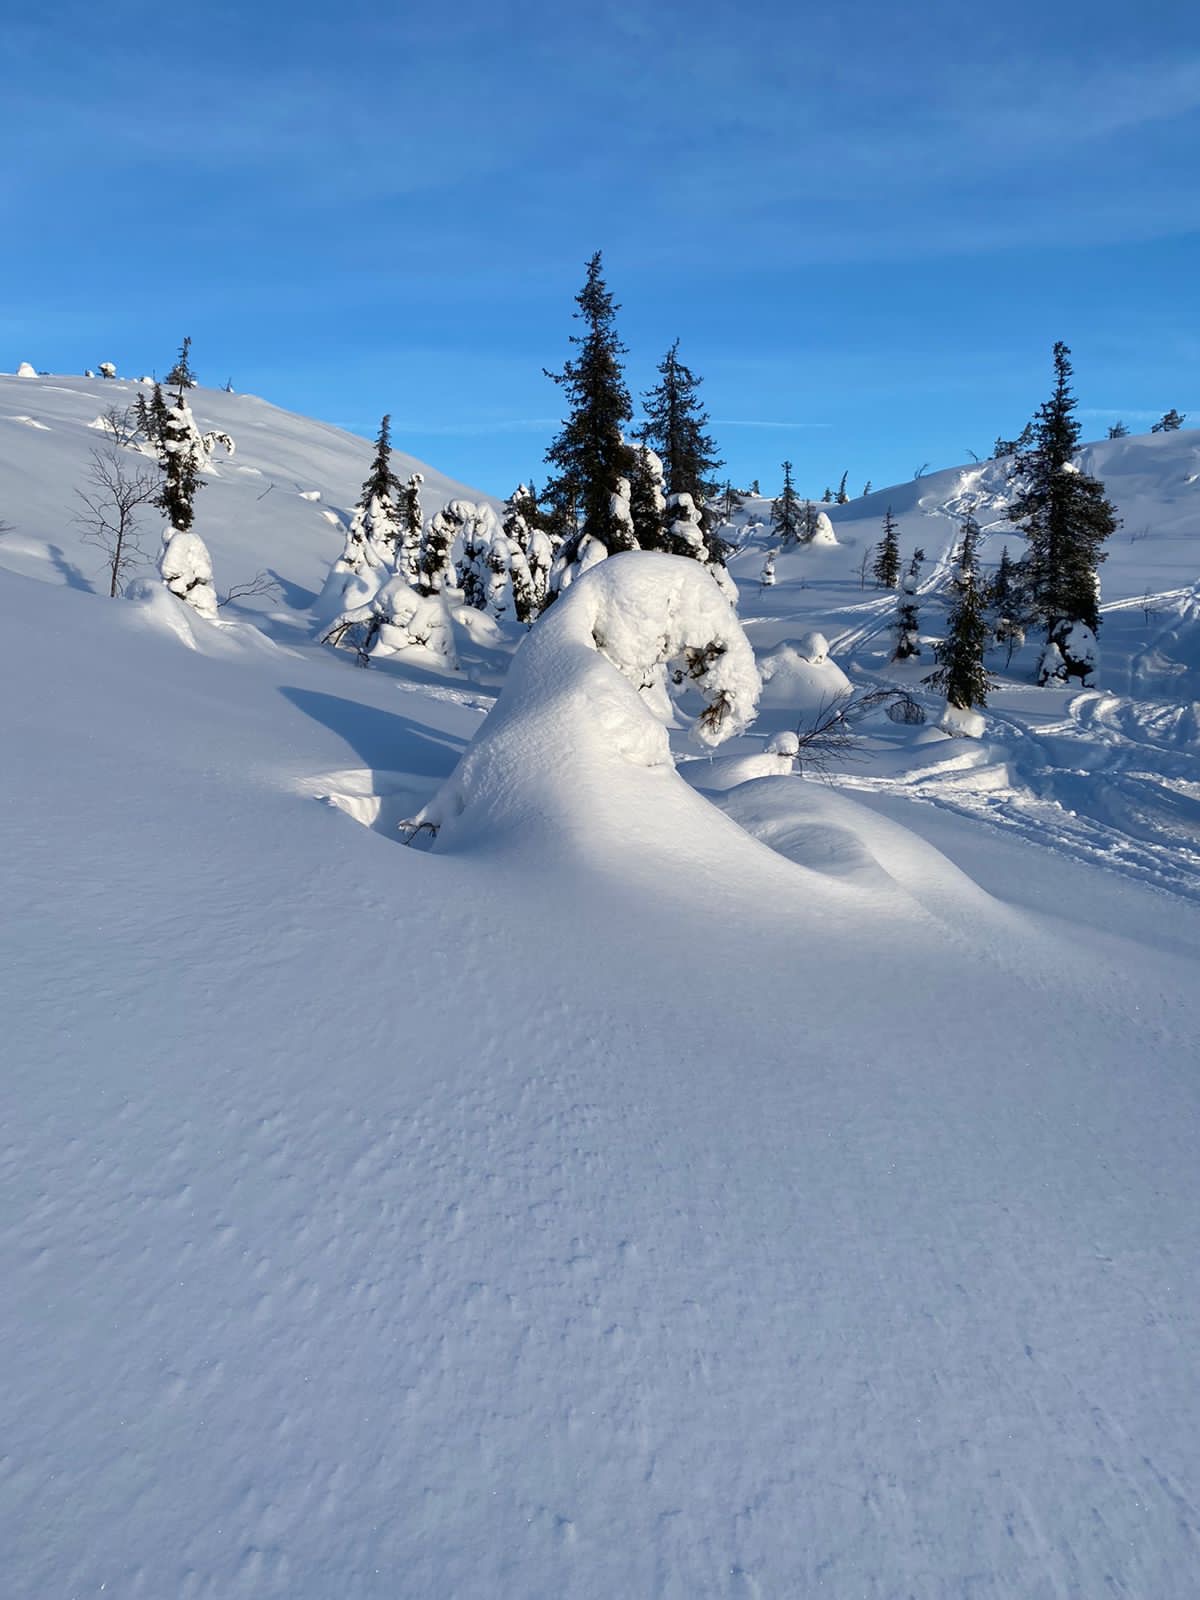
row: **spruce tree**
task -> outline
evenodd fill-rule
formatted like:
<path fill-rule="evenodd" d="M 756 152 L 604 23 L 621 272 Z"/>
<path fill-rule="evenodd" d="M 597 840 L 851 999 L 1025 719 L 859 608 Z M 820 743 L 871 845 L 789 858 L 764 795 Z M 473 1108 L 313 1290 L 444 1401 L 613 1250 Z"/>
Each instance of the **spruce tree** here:
<path fill-rule="evenodd" d="M 868 479 L 865 484 L 862 491 L 862 497 L 865 497 L 871 494 L 872 490 L 872 482 Z"/>
<path fill-rule="evenodd" d="M 155 502 L 166 516 L 169 528 L 184 533 L 190 531 L 194 518 L 194 499 L 201 486 L 199 441 L 188 405 L 181 392 L 176 404 L 166 408 L 158 445 L 164 480 Z"/>
<path fill-rule="evenodd" d="M 563 427 L 546 452 L 545 460 L 558 471 L 545 490 L 566 538 L 561 557 L 568 564 L 574 559 L 584 538 L 596 539 L 608 554 L 634 547 L 631 531 L 613 512 L 613 490 L 619 479 L 630 477 L 634 455 L 622 433 L 632 414 L 630 395 L 622 373 L 621 358 L 626 352 L 615 331 L 616 306 L 603 278 L 601 253 L 597 250 L 588 263 L 585 285 L 577 296 L 576 318 L 584 323 L 585 331 L 570 338 L 578 353 L 565 362 L 562 372 L 546 374 L 564 390 L 571 408 Z"/>
<path fill-rule="evenodd" d="M 176 362 L 166 377 L 165 382 L 168 386 L 175 388 L 181 395 L 185 390 L 196 386 L 197 380 L 190 364 L 190 352 L 191 340 L 190 336 L 185 336 Z"/>
<path fill-rule="evenodd" d="M 786 460 L 782 465 L 784 477 L 783 486 L 780 496 L 772 502 L 770 525 L 773 535 L 778 538 L 781 546 L 786 547 L 801 541 L 801 516 L 800 505 L 792 480 L 792 463 Z"/>
<path fill-rule="evenodd" d="M 833 491 L 827 486 L 825 489 L 821 498 L 823 504 L 828 504 L 833 502 Z"/>
<path fill-rule="evenodd" d="M 1129 436 L 1129 429 L 1123 421 L 1118 421 L 1108 427 L 1107 434 L 1109 440 L 1121 439 Z"/>
<path fill-rule="evenodd" d="M 1152 426 L 1151 433 L 1158 433 L 1176 431 L 1182 428 L 1185 418 L 1185 414 L 1181 414 L 1176 408 L 1170 408 L 1159 421 Z"/>
<path fill-rule="evenodd" d="M 744 496 L 732 486 L 731 482 L 727 480 L 720 496 L 720 507 L 723 520 L 727 523 L 731 523 L 736 512 L 740 510 L 744 502 Z"/>
<path fill-rule="evenodd" d="M 978 586 L 976 556 L 980 528 L 969 512 L 963 524 L 960 560 L 953 580 L 954 598 L 948 619 L 947 634 L 935 647 L 934 653 L 938 666 L 922 681 L 942 691 L 950 705 L 962 710 L 985 706 L 988 693 L 994 686 L 985 668 L 984 657 L 989 631 L 984 611 L 984 598 Z"/>
<path fill-rule="evenodd" d="M 665 491 L 663 462 L 658 455 L 644 440 L 633 448 L 633 459 L 629 476 L 629 510 L 637 546 L 644 550 L 667 550 L 670 543 L 667 534 L 667 497 Z"/>
<path fill-rule="evenodd" d="M 836 495 L 836 503 L 840 504 L 844 504 L 848 503 L 850 498 L 847 489 L 848 470 L 842 475 Z"/>
<path fill-rule="evenodd" d="M 919 548 L 914 553 L 901 585 L 901 592 L 894 629 L 896 643 L 892 656 L 892 660 L 902 660 L 917 657 L 921 654 L 919 612 L 917 596 L 921 564 L 924 558 L 924 550 Z"/>
<path fill-rule="evenodd" d="M 360 499 L 362 504 L 369 505 L 372 498 L 390 502 L 398 501 L 403 492 L 401 483 L 391 468 L 390 413 L 382 417 L 375 444 L 375 452 L 368 475 L 363 485 Z"/>
<path fill-rule="evenodd" d="M 708 524 L 707 503 L 716 497 L 719 487 L 714 475 L 723 463 L 716 454 L 716 443 L 706 431 L 709 419 L 699 397 L 700 380 L 678 356 L 679 342 L 677 338 L 659 365 L 660 383 L 641 396 L 646 421 L 642 433 L 643 440 L 662 460 L 666 496 L 688 494 Z"/>
<path fill-rule="evenodd" d="M 878 586 L 894 589 L 898 584 L 900 573 L 900 558 L 896 524 L 889 504 L 883 522 L 883 537 L 876 549 L 876 556 L 871 570 Z"/>
<path fill-rule="evenodd" d="M 424 480 L 422 472 L 413 472 L 401 491 L 398 512 L 400 532 L 396 553 L 396 566 L 413 586 L 417 585 L 419 556 L 423 523 L 423 512 L 421 502 L 421 490 Z"/>
<path fill-rule="evenodd" d="M 1105 558 L 1102 545 L 1118 526 L 1118 518 L 1099 481 L 1082 471 L 1073 461 L 1080 439 L 1068 346 L 1060 341 L 1054 345 L 1055 386 L 1051 397 L 1040 408 L 1029 429 L 1029 443 L 1015 455 L 1011 473 L 1018 487 L 1007 513 L 1010 521 L 1022 528 L 1029 543 L 1024 565 L 1033 616 L 1046 630 L 1048 641 L 1060 644 L 1076 622 L 1095 632 L 1099 625 L 1097 568 Z"/>

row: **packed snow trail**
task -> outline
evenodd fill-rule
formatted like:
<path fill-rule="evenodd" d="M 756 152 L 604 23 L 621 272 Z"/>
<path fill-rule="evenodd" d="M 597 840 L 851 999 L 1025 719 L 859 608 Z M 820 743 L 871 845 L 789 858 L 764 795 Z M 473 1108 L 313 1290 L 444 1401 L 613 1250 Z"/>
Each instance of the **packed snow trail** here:
<path fill-rule="evenodd" d="M 449 776 L 479 713 L 341 664 L 261 649 L 209 657 L 141 621 L 137 608 L 59 591 L 52 651 L 33 585 L 0 576 L 0 682 L 6 683 L 5 747 L 20 775 L 0 815 L 8 1069 L 0 1159 L 1 1527 L 6 1593 L 368 1600 L 427 1595 L 1004 1597 L 1189 1595 L 1200 1563 L 1198 1535 L 1197 1000 L 1194 956 L 1106 933 L 1111 879 L 1078 866 L 1052 919 L 996 903 L 932 845 L 820 787 L 785 778 L 732 793 L 759 808 L 784 784 L 795 862 L 703 809 L 694 794 L 654 818 L 621 816 L 622 777 L 683 787 L 671 770 L 611 767 L 614 796 L 560 851 L 416 853 L 310 799 L 311 774 L 382 768 L 430 794 Z M 528 793 L 564 752 L 529 747 Z M 1179 902 L 1172 913 L 1200 944 L 1196 912 Z"/>

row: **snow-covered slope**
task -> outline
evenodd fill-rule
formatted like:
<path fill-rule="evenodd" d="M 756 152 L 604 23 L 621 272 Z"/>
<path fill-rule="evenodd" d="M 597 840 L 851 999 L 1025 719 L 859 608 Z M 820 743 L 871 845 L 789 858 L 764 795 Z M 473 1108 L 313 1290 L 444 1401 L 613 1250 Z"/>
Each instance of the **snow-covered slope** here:
<path fill-rule="evenodd" d="M 189 398 L 199 429 L 227 431 L 237 446 L 232 460 L 218 450 L 197 501 L 197 529 L 211 549 L 218 591 L 248 582 L 260 571 L 272 572 L 280 586 L 276 599 L 248 601 L 249 608 L 276 613 L 282 625 L 307 609 L 341 548 L 343 531 L 367 473 L 373 449 L 368 442 L 329 425 L 287 413 L 256 397 L 197 388 Z M 77 490 L 85 488 L 89 453 L 112 437 L 96 424 L 110 408 L 124 409 L 149 388 L 132 381 L 66 377 L 0 378 L 0 518 L 12 530 L 0 536 L 0 566 L 48 581 L 107 590 L 101 553 L 82 541 Z M 488 499 L 398 450 L 393 469 L 404 478 L 417 469 L 425 475 L 426 506 L 434 510 L 450 498 Z M 150 508 L 141 515 L 144 549 L 157 558 L 161 518 Z"/>
<path fill-rule="evenodd" d="M 305 423 L 269 426 L 234 462 L 269 465 L 278 487 L 261 503 L 223 468 L 200 500 L 217 566 L 272 567 L 295 590 L 267 637 L 246 622 L 179 635 L 173 601 L 118 602 L 0 570 L 5 1115 L 0 1129 L 0 1548 L 12 1595 L 1186 1597 L 1200 1561 L 1200 910 L 1190 898 L 1186 849 L 1120 832 L 1146 870 L 1101 846 L 1099 823 L 1025 787 L 1007 752 L 1038 736 L 1105 760 L 1130 727 L 1186 799 L 1187 729 L 1152 722 L 1152 703 L 1011 689 L 981 743 L 944 739 L 931 727 L 869 724 L 873 756 L 837 787 L 770 775 L 726 787 L 734 762 L 779 772 L 763 739 L 797 715 L 769 703 L 749 734 L 672 772 L 612 738 L 628 721 L 628 696 L 604 692 L 597 729 L 571 733 L 588 699 L 558 702 L 542 671 L 571 648 L 572 694 L 587 680 L 567 626 L 520 673 L 493 733 L 475 737 L 495 691 L 465 674 L 361 670 L 305 640 L 294 595 L 313 590 L 340 540 L 286 518 L 242 544 L 221 503 L 268 505 L 277 496 L 282 461 L 297 450 L 292 483 L 327 491 L 304 454 Z M 754 553 L 742 595 L 757 644 L 823 631 L 854 682 L 885 675 L 875 596 L 857 589 L 861 507 L 842 508 L 836 548 L 781 557 L 783 583 L 760 595 Z M 33 465 L 7 480 L 6 520 L 29 542 L 57 543 Z M 429 851 L 403 847 L 396 826 L 440 794 L 461 797 L 463 823 Z M 935 505 L 895 507 L 934 558 L 953 528 Z M 352 502 L 367 447 L 329 477 L 340 509 Z M 989 763 L 996 815 L 974 808 Z M 484 772 L 486 806 L 471 816 L 471 775 Z"/>

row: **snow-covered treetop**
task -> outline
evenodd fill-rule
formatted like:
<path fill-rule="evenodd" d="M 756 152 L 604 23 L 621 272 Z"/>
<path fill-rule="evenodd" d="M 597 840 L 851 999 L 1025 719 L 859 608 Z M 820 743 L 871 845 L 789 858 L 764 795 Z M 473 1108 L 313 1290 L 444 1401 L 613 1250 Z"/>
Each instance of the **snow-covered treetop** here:
<path fill-rule="evenodd" d="M 502 693 L 453 774 L 419 819 L 457 839 L 478 829 L 493 839 L 558 815 L 565 827 L 585 819 L 592 794 L 604 794 L 606 806 L 621 789 L 625 765 L 670 769 L 668 681 L 697 689 L 704 705 L 692 728 L 699 743 L 711 747 L 742 731 L 754 717 L 761 688 L 753 653 L 734 611 L 705 567 L 691 559 L 630 551 L 602 561 L 579 577 L 532 629 L 514 660 Z"/>

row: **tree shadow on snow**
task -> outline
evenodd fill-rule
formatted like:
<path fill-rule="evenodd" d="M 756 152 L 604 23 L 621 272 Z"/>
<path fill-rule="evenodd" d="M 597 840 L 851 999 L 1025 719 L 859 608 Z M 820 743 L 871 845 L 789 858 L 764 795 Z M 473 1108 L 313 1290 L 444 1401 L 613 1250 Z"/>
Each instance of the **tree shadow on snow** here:
<path fill-rule="evenodd" d="M 438 733 L 399 713 L 386 711 L 352 700 L 296 687 L 281 686 L 279 693 L 305 715 L 333 731 L 351 747 L 364 766 L 380 772 L 403 773 L 439 780 L 449 776 L 465 746 L 465 740 Z"/>
<path fill-rule="evenodd" d="M 86 576 L 82 570 L 67 558 L 61 546 L 49 543 L 45 546 L 55 568 L 62 576 L 66 585 L 81 592 L 92 593 L 98 592 L 94 583 Z"/>

